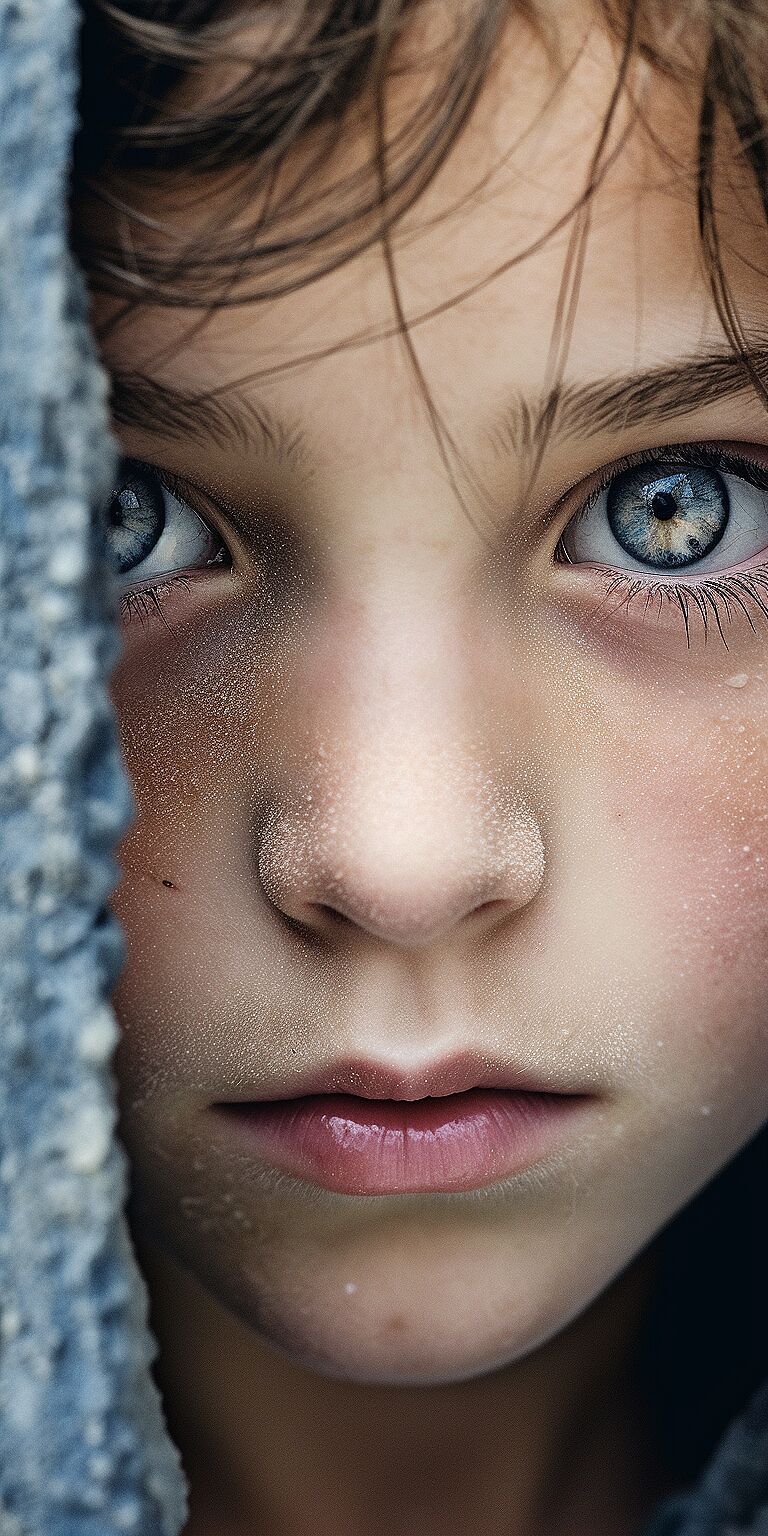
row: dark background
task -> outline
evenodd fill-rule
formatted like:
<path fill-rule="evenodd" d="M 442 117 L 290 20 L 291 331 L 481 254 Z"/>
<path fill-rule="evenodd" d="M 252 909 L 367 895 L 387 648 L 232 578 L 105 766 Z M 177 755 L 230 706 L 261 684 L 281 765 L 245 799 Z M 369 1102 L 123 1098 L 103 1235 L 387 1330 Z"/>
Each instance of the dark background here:
<path fill-rule="evenodd" d="M 659 1278 L 645 1318 L 640 1364 L 641 1376 L 651 1403 L 651 1418 L 667 1463 L 684 1482 L 697 1478 L 728 1424 L 768 1376 L 768 1124 L 654 1239 Z"/>

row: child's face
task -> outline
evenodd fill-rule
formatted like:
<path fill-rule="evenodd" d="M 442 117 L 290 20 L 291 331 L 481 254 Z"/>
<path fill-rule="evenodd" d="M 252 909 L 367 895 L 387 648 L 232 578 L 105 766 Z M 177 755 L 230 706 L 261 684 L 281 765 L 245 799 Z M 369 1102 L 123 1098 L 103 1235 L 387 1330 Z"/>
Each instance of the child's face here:
<path fill-rule="evenodd" d="M 653 83 L 647 109 L 660 149 L 636 126 L 596 197 L 565 377 L 567 394 L 531 495 L 529 424 L 548 385 L 547 358 L 571 224 L 473 297 L 439 308 L 552 226 L 581 189 L 614 76 L 608 47 L 593 35 L 545 114 L 520 138 L 553 86 L 537 44 L 515 32 L 470 128 L 407 226 L 395 256 L 405 314 L 437 313 L 411 333 L 431 395 L 473 475 L 460 478 L 464 510 L 453 493 L 403 347 L 395 336 L 344 349 L 345 335 L 392 326 L 392 299 L 379 250 L 276 302 L 223 309 L 169 361 L 156 358 L 191 319 L 175 309 L 139 313 L 104 345 L 114 372 L 145 371 L 189 394 L 316 352 L 317 360 L 246 388 L 254 412 L 228 441 L 196 424 L 172 433 L 160 407 L 149 429 L 119 428 L 126 454 L 175 475 L 168 528 L 126 574 L 134 595 L 183 567 L 187 580 L 133 603 L 113 690 L 139 814 L 120 851 L 125 872 L 114 902 L 129 937 L 129 958 L 117 990 L 122 1133 L 132 1159 L 134 1199 L 151 1234 L 262 1334 L 313 1366 L 364 1380 L 434 1380 L 472 1375 L 523 1355 L 574 1318 L 759 1127 L 764 1118 L 768 968 L 768 628 L 768 590 L 768 414 L 731 365 L 702 271 L 692 178 L 694 119 L 670 87 Z M 501 1080 L 518 1068 L 550 1088 L 592 1095 L 549 1130 L 523 1167 L 471 1189 L 376 1195 L 333 1191 L 260 1150 L 213 1102 L 284 1097 L 354 1058 L 413 1075 L 470 1050 Z M 765 329 L 764 234 L 743 182 L 720 191 L 728 270 L 752 335 Z M 651 450 L 693 442 L 692 465 L 643 461 Z M 574 521 L 602 474 L 614 487 Z M 463 195 L 516 144 L 476 198 Z M 692 377 L 668 372 L 717 351 Z M 283 429 L 265 432 L 257 422 L 263 406 Z M 626 454 L 644 471 L 618 482 Z M 162 493 L 150 477 L 142 507 Z M 562 537 L 573 563 L 554 559 Z"/>

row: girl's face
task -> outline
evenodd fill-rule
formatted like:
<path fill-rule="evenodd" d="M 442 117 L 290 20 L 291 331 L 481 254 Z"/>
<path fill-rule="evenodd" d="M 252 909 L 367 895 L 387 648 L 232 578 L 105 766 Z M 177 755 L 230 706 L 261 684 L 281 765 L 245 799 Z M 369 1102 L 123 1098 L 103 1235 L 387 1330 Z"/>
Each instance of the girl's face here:
<path fill-rule="evenodd" d="M 768 929 L 768 415 L 731 356 L 715 315 L 700 254 L 693 177 L 696 112 L 669 83 L 635 78 L 652 135 L 622 106 L 610 148 L 627 134 L 595 197 L 559 406 L 533 488 L 536 424 L 553 382 L 550 342 L 573 223 L 536 244 L 569 209 L 584 183 L 616 72 L 609 44 L 586 28 L 564 43 L 573 65 L 558 87 L 537 41 L 513 26 L 469 130 L 395 239 L 399 293 L 420 367 L 457 456 L 453 488 L 398 328 L 380 248 L 280 300 L 223 309 L 185 340 L 193 314 L 147 307 L 110 334 L 103 353 L 116 378 L 115 413 L 125 454 L 149 467 L 123 482 L 124 650 L 112 684 L 138 815 L 120 850 L 124 874 L 114 901 L 129 942 L 118 990 L 121 1123 L 140 1221 L 211 1293 L 300 1362 L 367 1382 L 456 1380 L 521 1357 L 573 1320 L 764 1122 Z M 518 1074 L 554 1093 L 583 1095 L 546 1121 L 514 1164 L 479 1158 L 486 1172 L 437 1187 L 359 1194 L 296 1162 L 296 1143 L 259 1142 L 216 1104 L 297 1096 L 363 1066 L 378 1098 L 446 1093 L 439 1073 L 462 1057 L 468 1081 L 502 1085 Z M 729 274 L 750 340 L 765 332 L 764 233 L 745 177 L 724 161 L 717 191 Z M 229 385 L 214 415 L 135 387 L 138 372 L 185 397 Z M 200 193 L 183 217 L 194 230 L 212 210 Z M 529 245 L 533 253 L 482 288 L 480 280 Z"/>

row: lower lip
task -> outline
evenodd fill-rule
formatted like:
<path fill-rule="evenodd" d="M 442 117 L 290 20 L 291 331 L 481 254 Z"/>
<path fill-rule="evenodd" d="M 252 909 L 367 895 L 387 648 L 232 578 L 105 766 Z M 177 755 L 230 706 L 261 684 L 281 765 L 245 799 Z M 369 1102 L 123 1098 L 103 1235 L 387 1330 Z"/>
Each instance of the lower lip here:
<path fill-rule="evenodd" d="M 524 1169 L 546 1152 L 575 1112 L 591 1101 L 592 1095 L 568 1095 L 479 1088 L 448 1096 L 410 1101 L 370 1100 L 342 1093 L 245 1104 L 220 1104 L 212 1106 L 258 1153 L 283 1170 L 334 1192 L 362 1195 L 463 1191 L 482 1187 Z"/>

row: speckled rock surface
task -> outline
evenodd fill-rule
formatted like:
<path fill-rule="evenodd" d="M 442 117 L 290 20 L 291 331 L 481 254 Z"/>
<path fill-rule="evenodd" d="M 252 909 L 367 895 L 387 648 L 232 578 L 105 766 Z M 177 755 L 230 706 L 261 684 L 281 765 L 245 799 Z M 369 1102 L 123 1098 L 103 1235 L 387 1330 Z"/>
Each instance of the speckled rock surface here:
<path fill-rule="evenodd" d="M 104 906 L 117 874 L 111 850 L 131 811 L 104 682 L 117 648 L 109 587 L 98 559 L 91 508 L 103 505 L 116 460 L 106 423 L 106 387 L 86 324 L 84 290 L 66 247 L 65 185 L 73 129 L 78 14 L 74 0 L 0 0 L 0 1536 L 92 1536 L 120 1532 L 177 1536 L 186 1518 L 186 1488 L 177 1451 L 166 1435 L 161 1403 L 148 1369 L 157 1347 L 147 1327 L 147 1298 L 123 1216 L 128 1161 L 114 1134 L 116 1114 L 111 1058 L 118 1032 L 106 999 L 120 961 L 122 937 Z"/>

